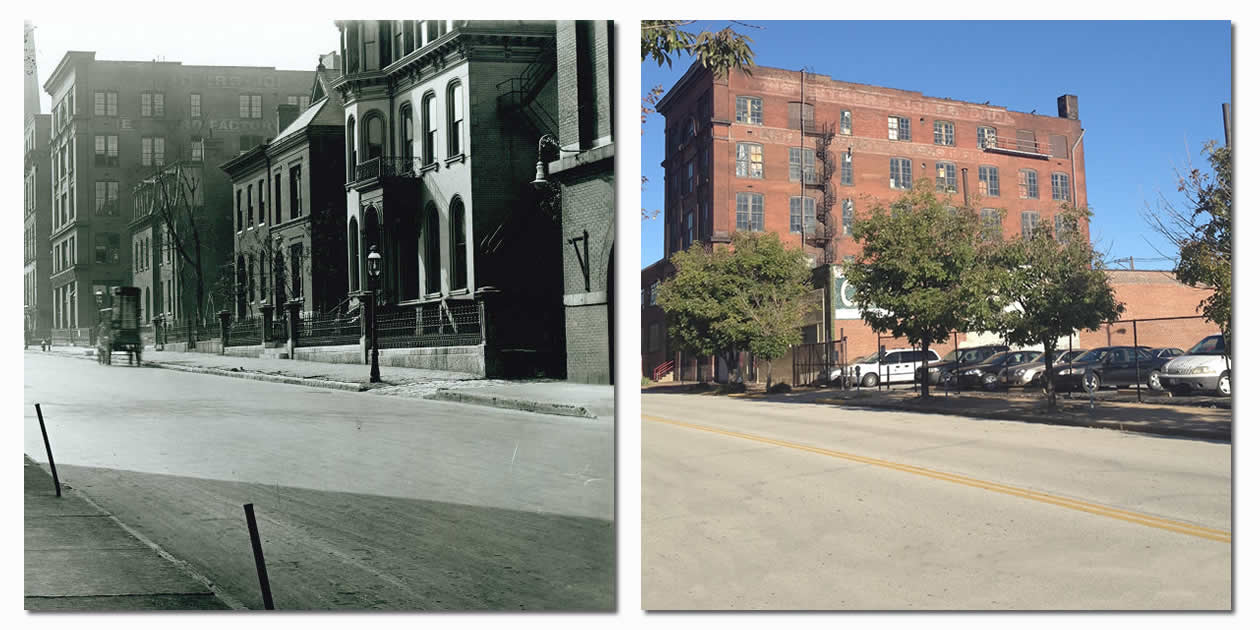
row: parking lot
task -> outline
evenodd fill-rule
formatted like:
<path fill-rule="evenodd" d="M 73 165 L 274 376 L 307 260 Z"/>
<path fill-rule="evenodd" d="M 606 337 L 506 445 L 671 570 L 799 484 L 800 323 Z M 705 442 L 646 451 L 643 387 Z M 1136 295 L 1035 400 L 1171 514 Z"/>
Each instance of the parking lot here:
<path fill-rule="evenodd" d="M 1232 398 L 1192 393 L 1183 394 L 1166 391 L 1153 391 L 1143 386 L 1140 399 L 1145 403 L 1224 408 L 1232 408 Z M 973 388 L 960 390 L 937 385 L 932 387 L 933 395 L 953 395 L 964 393 L 969 396 L 1033 399 L 1043 398 L 1044 394 L 1039 387 L 1019 387 L 1003 388 L 993 391 L 987 391 L 982 388 Z M 1094 395 L 1095 402 L 1104 403 L 1108 401 L 1127 402 L 1137 402 L 1138 391 L 1134 386 L 1099 390 Z M 916 391 L 919 383 L 895 383 L 876 387 L 877 390 L 906 391 Z M 1060 391 L 1056 392 L 1060 398 L 1081 399 L 1088 399 L 1090 395 L 1079 390 L 1073 391 Z M 832 388 L 840 389 L 837 385 Z"/>

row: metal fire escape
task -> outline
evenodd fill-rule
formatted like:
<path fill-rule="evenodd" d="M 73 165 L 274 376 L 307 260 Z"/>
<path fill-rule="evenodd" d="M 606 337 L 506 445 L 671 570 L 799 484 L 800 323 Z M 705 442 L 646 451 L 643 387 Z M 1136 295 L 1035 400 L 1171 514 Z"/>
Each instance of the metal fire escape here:
<path fill-rule="evenodd" d="M 808 244 L 821 250 L 823 258 L 817 263 L 827 265 L 835 263 L 835 246 L 834 241 L 837 230 L 831 213 L 836 201 L 836 193 L 831 181 L 836 169 L 836 159 L 830 148 L 835 136 L 836 122 L 827 122 L 813 125 L 812 135 L 816 135 L 815 155 L 816 159 L 816 173 L 812 177 L 802 172 L 806 187 L 819 189 L 822 194 L 816 202 L 816 222 L 812 236 L 808 236 L 806 240 Z"/>
<path fill-rule="evenodd" d="M 497 101 L 499 111 L 506 119 L 524 123 L 531 127 L 537 136 L 549 134 L 555 137 L 558 133 L 558 123 L 552 115 L 536 103 L 537 99 L 543 88 L 556 73 L 555 40 L 549 40 L 535 59 L 518 77 L 508 79 L 497 84 L 499 95 Z"/>

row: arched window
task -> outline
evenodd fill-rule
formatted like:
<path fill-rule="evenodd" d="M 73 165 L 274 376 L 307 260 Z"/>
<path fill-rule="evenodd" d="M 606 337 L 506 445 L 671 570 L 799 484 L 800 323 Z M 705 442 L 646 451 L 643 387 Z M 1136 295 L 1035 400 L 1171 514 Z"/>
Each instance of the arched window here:
<path fill-rule="evenodd" d="M 425 207 L 422 224 L 422 237 L 424 245 L 424 292 L 428 294 L 440 292 L 440 219 L 436 204 L 431 201 Z"/>
<path fill-rule="evenodd" d="M 463 93 L 462 86 L 457 80 L 448 85 L 447 94 L 447 121 L 448 157 L 459 155 L 463 152 L 461 131 L 464 117 Z"/>
<path fill-rule="evenodd" d="M 243 255 L 238 255 L 236 266 L 236 272 L 237 280 L 236 285 L 237 307 L 237 317 L 242 319 L 245 315 L 246 309 L 246 296 L 247 272 L 245 259 Z M 171 311 L 172 295 L 168 285 L 166 293 L 167 310 Z"/>
<path fill-rule="evenodd" d="M 358 291 L 360 286 L 360 276 L 361 270 L 359 252 L 359 234 L 357 218 L 351 217 L 348 228 L 347 240 L 349 249 L 349 271 L 350 291 Z"/>
<path fill-rule="evenodd" d="M 463 202 L 459 197 L 455 197 L 450 206 L 450 212 L 451 284 L 451 290 L 465 289 L 468 285 L 467 277 L 465 212 Z"/>
<path fill-rule="evenodd" d="M 356 138 L 356 123 L 355 119 L 352 115 L 348 120 L 346 126 L 347 158 L 347 182 L 353 182 L 357 163 Z M 238 222 L 239 220 L 239 193 L 238 191 Z"/>
<path fill-rule="evenodd" d="M 384 138 L 384 127 L 383 118 L 378 114 L 373 114 L 365 117 L 365 136 L 364 140 L 365 160 L 381 157 L 383 156 Z"/>
<path fill-rule="evenodd" d="M 414 157 L 414 127 L 411 104 L 407 103 L 400 108 L 399 116 L 401 135 L 401 157 L 409 161 Z M 410 168 L 410 163 L 405 167 Z"/>
<path fill-rule="evenodd" d="M 433 163 L 436 159 L 435 151 L 436 147 L 436 135 L 437 111 L 435 94 L 427 93 L 422 100 L 422 127 L 423 131 L 422 142 L 422 157 L 425 165 Z"/>

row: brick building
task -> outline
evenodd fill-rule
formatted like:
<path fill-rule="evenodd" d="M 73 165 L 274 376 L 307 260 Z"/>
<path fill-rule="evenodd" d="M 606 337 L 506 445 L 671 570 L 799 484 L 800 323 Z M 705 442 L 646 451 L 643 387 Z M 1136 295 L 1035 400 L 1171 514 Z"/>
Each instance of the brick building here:
<path fill-rule="evenodd" d="M 1222 332 L 1215 325 L 1199 316 L 1197 308 L 1200 302 L 1212 293 L 1210 289 L 1188 286 L 1177 281 L 1172 272 L 1152 270 L 1107 270 L 1110 285 L 1115 289 L 1117 300 L 1126 306 L 1119 322 L 1104 326 L 1097 331 L 1080 331 L 1078 344 L 1086 348 L 1110 345 L 1129 345 L 1134 343 L 1132 320 L 1137 320 L 1137 344 L 1155 347 L 1176 347 L 1186 351 L 1206 336 Z M 1159 319 L 1159 321 L 1139 321 L 1144 319 Z"/>
<path fill-rule="evenodd" d="M 207 152 L 248 150 L 276 132 L 274 123 L 261 115 L 281 103 L 307 98 L 312 74 L 300 71 L 281 71 L 266 67 L 185 66 L 179 62 L 97 61 L 94 52 L 68 51 L 43 86 L 53 101 L 50 153 L 52 200 L 49 245 L 53 251 L 54 271 L 51 280 L 54 327 L 63 341 L 82 336 L 96 322 L 96 294 L 109 295 L 110 288 L 134 281 L 131 240 L 128 229 L 132 214 L 123 210 L 135 207 L 132 195 L 138 184 L 177 160 L 200 161 Z"/>
<path fill-rule="evenodd" d="M 550 22 L 421 20 L 389 21 L 338 21 L 344 72 L 330 84 L 344 102 L 346 152 L 347 293 L 369 288 L 366 259 L 374 246 L 384 259 L 377 297 L 384 318 L 411 318 L 418 343 L 432 347 L 380 354 L 382 363 L 433 367 L 455 361 L 478 364 L 485 375 L 563 376 L 565 368 L 562 257 L 559 212 L 547 213 L 546 196 L 532 186 L 540 136 L 557 134 L 556 25 Z"/>
<path fill-rule="evenodd" d="M 613 25 L 611 21 L 559 21 L 556 26 L 556 47 L 560 153 L 548 166 L 549 178 L 559 184 L 562 233 L 559 245 L 564 252 L 564 296 L 566 368 L 567 380 L 591 383 L 613 383 L 614 303 L 614 182 Z"/>
<path fill-rule="evenodd" d="M 34 113 L 26 118 L 24 138 L 24 202 L 23 257 L 24 266 L 23 283 L 24 334 L 31 339 L 42 339 L 49 334 L 53 323 L 52 292 L 48 283 L 54 264 L 48 244 L 52 216 L 49 138 L 51 125 L 51 115 Z"/>
<path fill-rule="evenodd" d="M 340 69 L 336 54 L 323 56 L 311 89 L 309 107 L 300 112 L 297 105 L 281 104 L 276 115 L 279 134 L 273 139 L 221 165 L 231 180 L 233 208 L 228 214 L 232 232 L 235 289 L 232 310 L 236 318 L 256 317 L 265 303 L 281 307 L 293 299 L 303 300 L 302 312 L 329 311 L 346 298 L 346 248 L 344 120 L 343 105 L 337 92 L 328 90 L 328 83 Z"/>
<path fill-rule="evenodd" d="M 765 67 L 730 73 L 721 80 L 695 63 L 655 106 L 666 118 L 664 229 L 665 258 L 697 241 L 707 246 L 730 242 L 732 233 L 741 230 L 776 232 L 786 244 L 802 247 L 817 268 L 814 278 L 826 306 L 804 331 L 805 342 L 837 339 L 844 329 L 851 356 L 875 351 L 876 337 L 845 297 L 844 279 L 837 264 L 861 249 L 849 232 L 852 222 L 877 204 L 888 205 L 921 178 L 931 179 L 951 203 L 973 207 L 1006 236 L 1018 235 L 1039 218 L 1054 218 L 1063 204 L 1086 206 L 1083 135 L 1074 94 L 1058 97 L 1058 116 L 1016 112 L 997 105 L 970 103 L 909 91 L 839 81 L 826 76 Z M 659 280 L 665 270 L 645 271 L 644 282 Z M 645 346 L 651 343 L 651 331 L 644 327 Z"/>

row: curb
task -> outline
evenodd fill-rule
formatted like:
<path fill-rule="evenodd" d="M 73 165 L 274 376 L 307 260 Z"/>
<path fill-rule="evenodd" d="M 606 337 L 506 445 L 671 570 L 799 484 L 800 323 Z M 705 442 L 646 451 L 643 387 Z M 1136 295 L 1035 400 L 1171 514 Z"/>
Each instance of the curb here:
<path fill-rule="evenodd" d="M 988 412 L 969 410 L 948 410 L 915 408 L 902 405 L 883 405 L 864 403 L 855 403 L 842 399 L 832 399 L 819 401 L 828 405 L 879 410 L 893 410 L 911 413 L 920 413 L 932 415 L 952 415 L 977 418 L 1052 425 L 1115 430 L 1132 433 L 1140 433 L 1164 436 L 1223 441 L 1232 442 L 1232 423 L 1230 431 L 1209 431 L 1182 429 L 1173 427 L 1129 426 L 1118 423 L 1104 423 L 1066 418 L 1052 418 L 1045 416 L 1031 416 L 999 411 Z"/>
<path fill-rule="evenodd" d="M 587 408 L 583 406 L 541 402 L 503 397 L 466 393 L 453 390 L 440 390 L 430 395 L 426 399 L 494 407 L 505 409 L 589 419 L 593 419 L 597 417 Z"/>
<path fill-rule="evenodd" d="M 144 365 L 157 368 L 194 373 L 207 374 L 252 380 L 331 389 L 346 391 L 359 392 L 367 390 L 367 386 L 356 383 L 349 383 L 324 379 L 320 379 L 284 376 L 242 371 L 240 372 L 230 370 L 145 361 Z"/>

